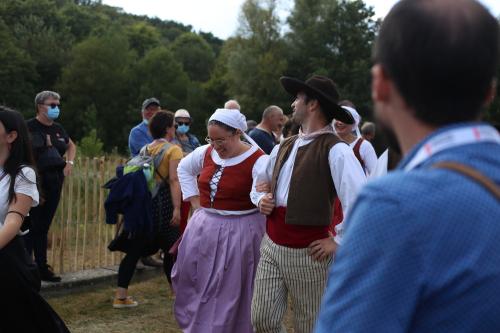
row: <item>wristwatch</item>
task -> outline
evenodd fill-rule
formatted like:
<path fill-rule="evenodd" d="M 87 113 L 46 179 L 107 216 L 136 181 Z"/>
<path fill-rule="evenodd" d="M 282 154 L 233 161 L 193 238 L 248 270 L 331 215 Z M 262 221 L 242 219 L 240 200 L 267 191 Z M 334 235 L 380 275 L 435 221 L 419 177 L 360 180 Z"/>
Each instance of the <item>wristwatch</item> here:
<path fill-rule="evenodd" d="M 68 160 L 65 162 L 71 165 L 74 166 L 74 161 L 70 160 Z"/>

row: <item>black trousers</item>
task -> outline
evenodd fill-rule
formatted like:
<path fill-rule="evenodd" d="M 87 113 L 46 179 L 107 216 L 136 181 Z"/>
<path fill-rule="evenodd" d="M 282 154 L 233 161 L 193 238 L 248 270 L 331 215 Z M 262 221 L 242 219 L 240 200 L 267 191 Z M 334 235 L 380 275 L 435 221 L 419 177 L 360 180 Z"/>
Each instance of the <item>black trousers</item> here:
<path fill-rule="evenodd" d="M 139 260 L 144 254 L 144 249 L 146 246 L 144 240 L 134 240 L 132 247 L 122 260 L 119 266 L 118 277 L 118 287 L 127 289 L 130 283 L 136 268 L 136 266 Z M 161 248 L 164 253 L 163 265 L 163 269 L 169 283 L 171 284 L 171 273 L 174 263 L 174 258 L 168 252 L 173 243 L 169 247 L 165 246 L 161 246 Z"/>
<path fill-rule="evenodd" d="M 26 248 L 30 256 L 34 251 L 35 262 L 40 267 L 44 267 L 47 263 L 48 232 L 60 201 L 61 193 L 64 180 L 64 175 L 61 169 L 55 171 L 45 172 L 40 174 L 41 182 L 41 197 L 43 200 L 39 206 L 31 209 L 29 218 L 30 222 L 30 231 L 25 237 Z"/>
<path fill-rule="evenodd" d="M 173 207 L 169 185 L 163 185 L 160 189 L 157 195 L 153 200 L 153 223 L 154 234 L 152 238 L 144 237 L 139 237 L 133 241 L 133 244 L 130 249 L 120 263 L 118 275 L 118 287 L 124 288 L 128 288 L 136 267 L 138 260 L 143 256 L 149 254 L 144 250 L 151 248 L 151 242 L 155 243 L 164 253 L 163 266 L 164 272 L 169 283 L 171 283 L 171 272 L 176 259 L 168 253 L 170 249 L 175 243 L 180 236 L 180 228 L 169 225 L 173 214 Z"/>

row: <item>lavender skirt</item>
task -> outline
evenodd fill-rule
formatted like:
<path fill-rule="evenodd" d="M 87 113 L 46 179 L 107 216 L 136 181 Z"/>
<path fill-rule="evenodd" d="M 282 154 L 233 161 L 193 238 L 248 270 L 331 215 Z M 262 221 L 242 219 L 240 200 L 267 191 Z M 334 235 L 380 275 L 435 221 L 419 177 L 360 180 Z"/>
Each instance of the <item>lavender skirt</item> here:
<path fill-rule="evenodd" d="M 172 272 L 172 279 L 176 297 L 174 308 L 175 316 L 182 330 L 191 333 L 199 332 L 208 333 L 252 333 L 251 316 L 251 303 L 253 292 L 254 279 L 260 255 L 259 251 L 262 238 L 265 232 L 265 217 L 258 213 L 242 216 L 223 216 L 207 212 L 203 209 L 199 209 L 193 215 L 186 229 L 179 247 L 177 260 Z"/>

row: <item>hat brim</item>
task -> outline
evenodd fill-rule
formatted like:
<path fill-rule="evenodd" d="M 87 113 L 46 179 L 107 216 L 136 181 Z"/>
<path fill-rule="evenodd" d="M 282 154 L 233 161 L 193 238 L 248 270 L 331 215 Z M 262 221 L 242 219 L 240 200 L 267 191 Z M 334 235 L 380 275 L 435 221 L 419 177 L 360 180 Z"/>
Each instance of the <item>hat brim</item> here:
<path fill-rule="evenodd" d="M 307 95 L 318 99 L 322 107 L 327 112 L 332 114 L 333 118 L 341 121 L 347 124 L 354 124 L 355 120 L 349 112 L 338 105 L 336 101 L 322 92 L 308 85 L 304 82 L 295 78 L 289 77 L 280 77 L 280 82 L 283 87 L 290 95 L 295 96 L 299 93 L 303 92 Z"/>
<path fill-rule="evenodd" d="M 154 102 L 151 102 L 145 105 L 144 108 L 145 109 L 152 105 L 154 105 L 160 107 L 162 106 L 158 103 L 153 101 Z"/>

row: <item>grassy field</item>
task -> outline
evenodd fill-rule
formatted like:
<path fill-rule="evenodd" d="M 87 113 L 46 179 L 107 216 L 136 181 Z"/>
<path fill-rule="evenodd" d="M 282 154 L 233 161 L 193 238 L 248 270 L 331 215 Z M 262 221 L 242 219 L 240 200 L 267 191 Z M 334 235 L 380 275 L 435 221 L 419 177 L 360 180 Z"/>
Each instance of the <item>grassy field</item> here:
<path fill-rule="evenodd" d="M 49 302 L 64 320 L 73 333 L 173 333 L 181 332 L 172 314 L 173 298 L 163 275 L 143 282 L 131 284 L 129 292 L 139 303 L 139 307 L 128 309 L 112 309 L 112 303 L 115 286 L 105 286 L 92 290 L 61 296 L 48 298 Z M 293 333 L 289 312 L 286 319 L 288 332 Z"/>
<path fill-rule="evenodd" d="M 173 298 L 168 288 L 165 278 L 163 276 L 137 283 L 132 283 L 129 292 L 139 303 L 139 307 L 127 309 L 112 309 L 112 303 L 115 286 L 104 287 L 91 291 L 49 298 L 49 302 L 63 319 L 73 333 L 121 333 L 125 332 L 142 333 L 173 333 L 181 332 L 178 328 L 172 313 Z"/>

